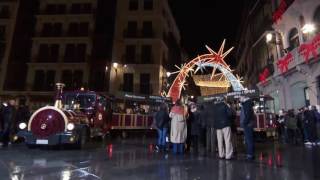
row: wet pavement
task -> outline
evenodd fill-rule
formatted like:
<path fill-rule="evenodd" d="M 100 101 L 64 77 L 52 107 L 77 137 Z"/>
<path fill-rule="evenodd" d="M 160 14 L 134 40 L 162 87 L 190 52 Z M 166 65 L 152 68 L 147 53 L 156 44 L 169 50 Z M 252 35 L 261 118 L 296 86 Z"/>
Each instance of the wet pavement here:
<path fill-rule="evenodd" d="M 155 179 L 166 180 L 192 180 L 203 179 L 226 180 L 271 180 L 320 180 L 320 147 L 308 148 L 301 146 L 292 146 L 288 145 L 284 146 L 270 142 L 257 144 L 257 157 L 255 161 L 249 162 L 245 160 L 240 146 L 237 159 L 229 161 L 219 159 L 209 156 L 188 154 L 175 156 L 169 153 L 157 153 L 153 151 L 153 146 L 150 141 L 124 140 L 118 140 L 110 143 L 91 143 L 85 150 L 61 150 L 39 149 L 27 149 L 23 144 L 13 145 L 6 149 L 0 149 L 0 180 L 10 179 L 15 180 L 57 180 L 84 179 L 93 180 L 100 179 L 135 180 L 142 179 L 151 180 Z"/>

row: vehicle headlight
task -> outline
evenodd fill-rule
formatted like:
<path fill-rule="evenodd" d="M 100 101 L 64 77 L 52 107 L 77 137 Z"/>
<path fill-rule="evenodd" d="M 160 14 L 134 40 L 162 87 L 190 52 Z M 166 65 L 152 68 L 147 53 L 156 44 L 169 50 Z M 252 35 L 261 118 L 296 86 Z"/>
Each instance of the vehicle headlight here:
<path fill-rule="evenodd" d="M 68 123 L 67 126 L 67 130 L 72 131 L 75 127 L 74 123 Z"/>
<path fill-rule="evenodd" d="M 24 129 L 28 126 L 27 125 L 25 122 L 23 122 L 19 124 L 19 129 L 23 130 Z"/>

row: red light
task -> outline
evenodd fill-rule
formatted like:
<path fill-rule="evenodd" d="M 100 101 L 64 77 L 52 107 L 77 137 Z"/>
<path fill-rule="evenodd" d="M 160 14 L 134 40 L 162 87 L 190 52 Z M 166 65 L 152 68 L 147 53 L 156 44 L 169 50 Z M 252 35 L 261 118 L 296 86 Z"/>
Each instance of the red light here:
<path fill-rule="evenodd" d="M 270 154 L 268 158 L 268 165 L 271 166 L 272 166 L 272 155 Z"/>
<path fill-rule="evenodd" d="M 263 162 L 263 153 L 261 151 L 259 158 L 260 162 Z"/>
<path fill-rule="evenodd" d="M 107 147 L 107 153 L 109 158 L 112 158 L 113 154 L 113 145 L 111 144 L 110 143 Z"/>

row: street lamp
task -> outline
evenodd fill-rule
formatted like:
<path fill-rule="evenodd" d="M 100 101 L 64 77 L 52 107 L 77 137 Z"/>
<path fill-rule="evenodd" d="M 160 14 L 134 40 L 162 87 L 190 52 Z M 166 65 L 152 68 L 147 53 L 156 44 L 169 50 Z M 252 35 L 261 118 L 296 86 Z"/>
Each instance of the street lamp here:
<path fill-rule="evenodd" d="M 170 72 L 166 72 L 166 76 L 169 77 L 171 76 L 171 73 Z"/>
<path fill-rule="evenodd" d="M 301 30 L 302 30 L 302 33 L 307 34 L 308 33 L 312 33 L 316 30 L 315 25 L 311 23 L 308 23 L 304 25 Z"/>
<path fill-rule="evenodd" d="M 108 70 L 108 66 L 106 66 L 105 69 L 106 73 Z"/>
<path fill-rule="evenodd" d="M 273 37 L 272 33 L 268 32 L 270 33 L 267 33 L 266 37 L 266 41 L 267 43 L 271 42 L 271 41 Z"/>
<path fill-rule="evenodd" d="M 113 65 L 113 66 L 116 70 L 118 66 L 118 63 L 114 62 Z"/>

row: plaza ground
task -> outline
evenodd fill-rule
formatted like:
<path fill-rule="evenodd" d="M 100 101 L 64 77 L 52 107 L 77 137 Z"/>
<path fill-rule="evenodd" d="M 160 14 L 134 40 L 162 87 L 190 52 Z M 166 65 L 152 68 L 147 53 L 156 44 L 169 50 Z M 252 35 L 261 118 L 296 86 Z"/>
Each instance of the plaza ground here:
<path fill-rule="evenodd" d="M 257 144 L 256 149 L 256 160 L 252 162 L 245 161 L 242 145 L 238 147 L 237 159 L 229 161 L 220 160 L 213 156 L 204 154 L 198 155 L 188 154 L 175 156 L 170 153 L 158 153 L 153 151 L 153 140 L 139 139 L 114 140 L 107 142 L 92 142 L 83 150 L 75 150 L 29 149 L 22 144 L 15 144 L 10 146 L 6 149 L 0 149 L 0 180 L 10 179 L 15 180 L 54 180 L 85 179 L 92 180 L 99 179 L 136 180 L 140 179 L 153 180 L 188 180 L 206 179 L 223 180 L 231 180 L 235 179 L 240 180 L 252 180 L 256 179 L 263 180 L 312 180 L 320 179 L 320 147 L 310 147 L 286 145 L 280 145 L 271 141 Z"/>

